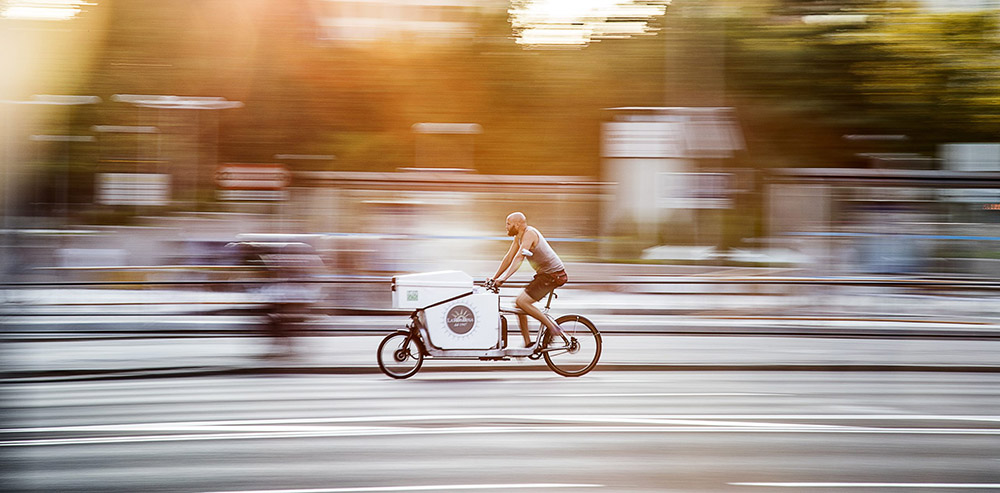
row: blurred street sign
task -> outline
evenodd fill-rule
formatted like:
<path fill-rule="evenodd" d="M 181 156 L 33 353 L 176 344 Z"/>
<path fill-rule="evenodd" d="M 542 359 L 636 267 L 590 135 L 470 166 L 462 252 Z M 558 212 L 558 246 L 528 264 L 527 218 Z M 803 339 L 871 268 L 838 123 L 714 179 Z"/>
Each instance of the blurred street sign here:
<path fill-rule="evenodd" d="M 675 122 L 628 121 L 630 122 L 608 122 L 603 124 L 603 156 L 613 158 L 672 158 L 685 156 L 685 149 L 682 123 Z"/>
<path fill-rule="evenodd" d="M 290 182 L 290 174 L 283 164 L 227 164 L 220 167 L 216 173 L 216 181 L 220 188 L 242 190 L 276 190 L 284 188 Z"/>
<path fill-rule="evenodd" d="M 332 155 L 304 154 L 276 154 L 273 159 L 280 160 L 305 160 L 328 161 L 336 160 L 336 156 Z"/>
<path fill-rule="evenodd" d="M 91 127 L 92 131 L 100 133 L 122 133 L 149 134 L 158 133 L 159 129 L 155 126 L 141 126 L 119 125 L 95 125 Z"/>
<path fill-rule="evenodd" d="M 161 206 L 168 205 L 170 198 L 170 175 L 159 173 L 98 173 L 97 178 L 97 203 L 105 205 L 138 205 Z"/>
<path fill-rule="evenodd" d="M 95 138 L 92 136 L 68 135 L 32 135 L 28 138 L 32 141 L 41 142 L 94 142 Z"/>
<path fill-rule="evenodd" d="M 292 176 L 283 164 L 259 164 L 255 163 L 239 164 L 233 163 L 220 166 L 216 172 L 216 183 L 220 189 L 217 195 L 220 200 L 251 201 L 263 201 L 284 200 L 288 197 L 284 189 L 290 182 Z"/>
<path fill-rule="evenodd" d="M 132 104 L 139 107 L 166 109 L 206 109 L 211 110 L 240 108 L 244 106 L 241 101 L 230 101 L 223 97 L 203 96 L 146 95 L 136 94 L 116 94 L 112 96 L 112 101 Z"/>
<path fill-rule="evenodd" d="M 482 128 L 479 124 L 473 123 L 417 123 L 411 126 L 413 133 L 432 134 L 482 134 Z"/>
<path fill-rule="evenodd" d="M 283 190 L 233 190 L 226 189 L 217 191 L 217 199 L 224 201 L 252 202 L 261 201 L 285 201 L 288 197 L 287 191 Z"/>
<path fill-rule="evenodd" d="M 190 96 L 180 97 L 172 95 L 157 95 L 135 94 L 114 94 L 111 99 L 116 102 L 135 103 L 158 101 L 175 101 L 180 99 L 196 101 L 226 101 L 226 98 L 222 97 L 200 96 Z"/>

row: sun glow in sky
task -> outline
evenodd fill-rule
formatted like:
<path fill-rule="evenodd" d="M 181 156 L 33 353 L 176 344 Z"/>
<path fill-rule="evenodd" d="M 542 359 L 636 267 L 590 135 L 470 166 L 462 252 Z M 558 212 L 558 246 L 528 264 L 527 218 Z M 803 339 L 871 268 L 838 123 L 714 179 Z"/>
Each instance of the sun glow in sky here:
<path fill-rule="evenodd" d="M 671 0 L 514 0 L 509 11 L 511 22 L 519 44 L 528 47 L 584 46 L 593 41 L 604 39 L 617 39 L 652 33 L 653 29 L 647 24 L 652 18 L 664 14 Z"/>
<path fill-rule="evenodd" d="M 12 0 L 4 1 L 0 0 L 0 17 L 15 20 L 58 21 L 71 19 L 80 13 L 83 6 L 95 4 L 77 0 Z"/>

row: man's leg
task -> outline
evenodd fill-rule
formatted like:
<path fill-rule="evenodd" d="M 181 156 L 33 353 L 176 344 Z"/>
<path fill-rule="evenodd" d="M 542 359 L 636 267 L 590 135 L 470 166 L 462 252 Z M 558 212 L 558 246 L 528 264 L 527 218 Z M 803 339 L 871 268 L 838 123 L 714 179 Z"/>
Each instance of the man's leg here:
<path fill-rule="evenodd" d="M 530 336 L 527 315 L 523 313 L 518 313 L 517 315 L 519 327 L 524 340 L 525 347 L 529 347 L 532 346 Z"/>
<path fill-rule="evenodd" d="M 526 292 L 522 291 L 515 301 L 516 306 L 529 315 L 538 320 L 549 328 L 550 334 L 562 336 L 562 332 L 557 325 L 552 322 L 548 317 L 545 317 L 541 310 L 534 305 L 535 301 Z M 528 329 L 522 329 L 526 331 Z"/>

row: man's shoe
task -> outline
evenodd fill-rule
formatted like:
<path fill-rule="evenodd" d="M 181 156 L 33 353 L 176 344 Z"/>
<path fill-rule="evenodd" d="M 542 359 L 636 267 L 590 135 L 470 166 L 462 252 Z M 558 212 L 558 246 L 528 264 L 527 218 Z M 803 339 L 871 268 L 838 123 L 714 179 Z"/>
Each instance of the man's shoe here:
<path fill-rule="evenodd" d="M 545 343 L 545 347 L 547 348 L 553 344 L 554 341 L 557 344 L 562 344 L 558 347 L 569 347 L 570 343 L 569 339 L 562 333 L 555 335 L 560 339 L 555 339 L 555 337 L 549 334 L 546 334 Z"/>

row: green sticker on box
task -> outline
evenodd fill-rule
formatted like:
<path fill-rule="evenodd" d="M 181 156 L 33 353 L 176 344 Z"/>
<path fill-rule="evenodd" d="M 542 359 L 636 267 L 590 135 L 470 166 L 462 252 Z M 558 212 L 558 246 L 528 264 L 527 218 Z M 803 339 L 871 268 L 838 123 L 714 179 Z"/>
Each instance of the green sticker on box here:
<path fill-rule="evenodd" d="M 418 295 L 419 291 L 415 290 L 408 290 L 407 293 L 407 301 L 418 301 Z"/>

